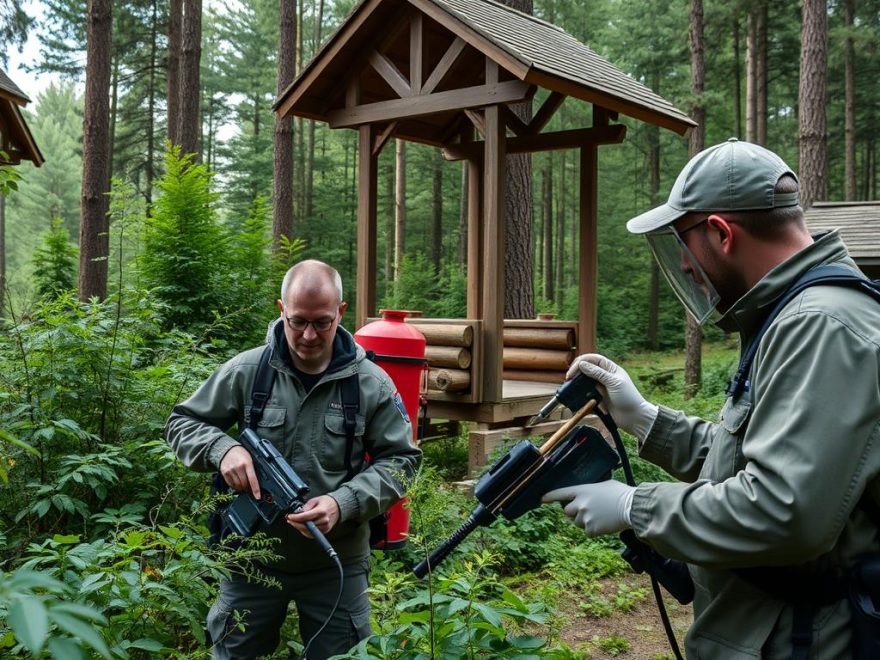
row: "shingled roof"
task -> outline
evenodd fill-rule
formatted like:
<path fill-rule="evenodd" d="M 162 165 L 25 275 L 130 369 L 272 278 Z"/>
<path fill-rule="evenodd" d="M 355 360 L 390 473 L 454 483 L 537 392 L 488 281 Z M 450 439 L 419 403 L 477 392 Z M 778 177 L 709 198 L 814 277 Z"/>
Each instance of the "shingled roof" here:
<path fill-rule="evenodd" d="M 18 164 L 23 160 L 29 160 L 39 167 L 45 161 L 26 123 L 20 107 L 25 105 L 31 101 L 7 75 L 4 71 L 0 70 L 0 151 L 5 152 L 7 159 L 0 158 L 0 163 Z"/>
<path fill-rule="evenodd" d="M 523 64 L 528 71 L 522 79 L 534 78 L 536 73 L 542 73 L 561 82 L 568 82 L 582 87 L 584 91 L 616 99 L 610 103 L 628 104 L 629 111 L 621 105 L 616 108 L 600 103 L 623 114 L 632 114 L 634 108 L 641 108 L 649 113 L 659 115 L 669 120 L 669 128 L 682 132 L 695 124 L 686 114 L 674 107 L 671 103 L 629 76 L 559 27 L 492 0 L 428 0 L 453 14 L 464 23 L 505 50 Z M 545 83 L 544 87 L 555 88 Z"/>
<path fill-rule="evenodd" d="M 808 226 L 812 234 L 837 228 L 853 259 L 861 266 L 880 266 L 880 202 L 815 202 L 805 215 Z"/>
<path fill-rule="evenodd" d="M 468 48 L 449 76 L 460 86 L 480 84 L 484 70 L 477 56 L 486 56 L 498 63 L 509 79 L 516 79 L 543 89 L 573 97 L 634 118 L 681 133 L 695 124 L 686 114 L 603 58 L 560 28 L 491 0 L 362 0 L 297 78 L 279 97 L 274 107 L 283 116 L 291 114 L 328 122 L 332 111 L 345 105 L 345 81 L 352 71 L 362 70 L 370 52 L 385 43 L 385 54 L 402 73 L 409 70 L 409 51 L 405 42 L 395 43 L 394 30 L 402 18 L 415 11 L 424 15 L 426 39 L 437 53 L 443 53 L 453 39 L 461 39 Z M 399 98 L 366 68 L 363 75 L 361 104 Z M 437 128 L 436 135 L 446 135 L 458 117 L 450 114 L 429 119 Z M 437 141 L 429 131 L 422 131 L 428 142 Z"/>

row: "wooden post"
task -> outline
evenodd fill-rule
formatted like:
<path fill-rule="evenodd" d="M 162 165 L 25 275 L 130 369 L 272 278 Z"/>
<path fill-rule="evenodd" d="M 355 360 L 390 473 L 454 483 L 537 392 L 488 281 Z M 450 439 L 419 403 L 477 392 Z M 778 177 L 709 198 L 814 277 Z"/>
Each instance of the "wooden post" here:
<path fill-rule="evenodd" d="M 359 126 L 358 167 L 358 212 L 357 245 L 358 254 L 357 263 L 357 291 L 355 329 L 360 328 L 368 317 L 375 316 L 376 306 L 377 240 L 377 155 L 373 150 L 375 131 L 371 124 Z"/>
<path fill-rule="evenodd" d="M 580 149 L 579 200 L 579 303 L 578 348 L 581 353 L 596 351 L 598 255 L 598 145 L 592 144 Z M 593 127 L 608 126 L 607 110 L 593 104 Z"/>
<path fill-rule="evenodd" d="M 506 227 L 505 208 L 506 133 L 500 105 L 492 105 L 485 108 L 484 197 L 484 259 L 482 264 L 483 360 L 483 400 L 489 402 L 502 402 L 503 373 L 502 359 L 505 259 L 506 255 L 505 236 Z M 498 81 L 499 69 L 495 62 L 486 57 L 486 84 L 493 84 Z"/>

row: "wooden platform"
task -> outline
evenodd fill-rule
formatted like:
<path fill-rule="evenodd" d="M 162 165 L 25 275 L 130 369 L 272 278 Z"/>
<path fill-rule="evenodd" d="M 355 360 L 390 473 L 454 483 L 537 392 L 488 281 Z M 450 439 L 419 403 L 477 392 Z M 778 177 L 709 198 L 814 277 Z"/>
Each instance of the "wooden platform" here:
<path fill-rule="evenodd" d="M 431 392 L 428 402 L 428 417 L 439 418 L 463 421 L 473 421 L 484 424 L 500 424 L 526 420 L 537 413 L 553 395 L 560 383 L 550 383 L 504 380 L 502 390 L 502 401 L 498 402 L 466 403 L 456 400 L 452 397 L 445 398 L 440 394 Z"/>

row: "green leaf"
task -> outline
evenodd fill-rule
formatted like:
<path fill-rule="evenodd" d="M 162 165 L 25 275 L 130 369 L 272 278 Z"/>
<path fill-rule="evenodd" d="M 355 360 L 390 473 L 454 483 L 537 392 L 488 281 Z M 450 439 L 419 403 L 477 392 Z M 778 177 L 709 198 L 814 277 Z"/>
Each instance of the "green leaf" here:
<path fill-rule="evenodd" d="M 48 640 L 48 648 L 54 660 L 85 660 L 86 657 L 80 645 L 76 643 L 72 638 L 54 636 Z"/>
<path fill-rule="evenodd" d="M 93 607 L 81 603 L 67 602 L 61 602 L 52 606 L 51 613 L 60 612 L 76 616 L 82 619 L 89 619 L 98 623 L 106 624 L 106 617 L 99 611 Z"/>
<path fill-rule="evenodd" d="M 103 658 L 110 658 L 110 652 L 103 639 L 94 628 L 87 623 L 66 613 L 58 611 L 54 609 L 49 609 L 49 615 L 53 622 L 72 636 L 77 637 L 97 651 Z"/>
<path fill-rule="evenodd" d="M 70 545 L 79 543 L 81 538 L 79 535 L 57 535 L 57 534 L 52 537 L 52 540 L 59 544 L 64 545 Z"/>
<path fill-rule="evenodd" d="M 43 573 L 21 569 L 12 574 L 9 584 L 12 588 L 20 590 L 40 588 L 56 592 L 63 588 L 63 583 L 54 578 Z"/>
<path fill-rule="evenodd" d="M 8 623 L 21 643 L 31 651 L 34 656 L 38 656 L 47 636 L 49 627 L 46 609 L 43 603 L 38 597 L 26 596 L 15 601 L 9 609 Z"/>
<path fill-rule="evenodd" d="M 40 452 L 35 448 L 29 444 L 16 438 L 4 430 L 0 430 L 0 440 L 10 443 L 38 457 L 40 456 Z"/>
<path fill-rule="evenodd" d="M 173 539 L 178 539 L 182 537 L 184 533 L 181 529 L 174 527 L 160 525 L 159 529 L 167 536 Z"/>
<path fill-rule="evenodd" d="M 135 648 L 156 653 L 160 652 L 165 648 L 163 644 L 156 640 L 147 638 L 143 638 L 130 642 L 125 642 L 125 648 Z"/>

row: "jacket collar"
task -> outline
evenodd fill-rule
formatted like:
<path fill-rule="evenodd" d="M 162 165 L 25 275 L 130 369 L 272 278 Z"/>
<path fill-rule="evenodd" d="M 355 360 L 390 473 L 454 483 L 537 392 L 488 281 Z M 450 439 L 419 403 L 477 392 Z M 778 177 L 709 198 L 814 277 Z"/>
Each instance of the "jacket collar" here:
<path fill-rule="evenodd" d="M 789 287 L 797 279 L 804 273 L 817 265 L 835 262 L 858 268 L 850 258 L 837 230 L 833 230 L 813 236 L 815 242 L 776 266 L 771 270 L 730 308 L 715 324 L 725 332 L 737 332 L 745 339 L 755 333 L 775 302 Z"/>
<path fill-rule="evenodd" d="M 366 358 L 366 354 L 363 348 L 356 343 L 351 333 L 339 324 L 333 344 L 333 355 L 324 376 L 334 378 L 347 376 L 357 371 L 357 364 Z M 279 317 L 270 322 L 266 339 L 267 344 L 271 346 L 273 354 L 270 359 L 270 364 L 277 369 L 292 375 L 292 362 L 284 333 L 283 318 Z"/>

